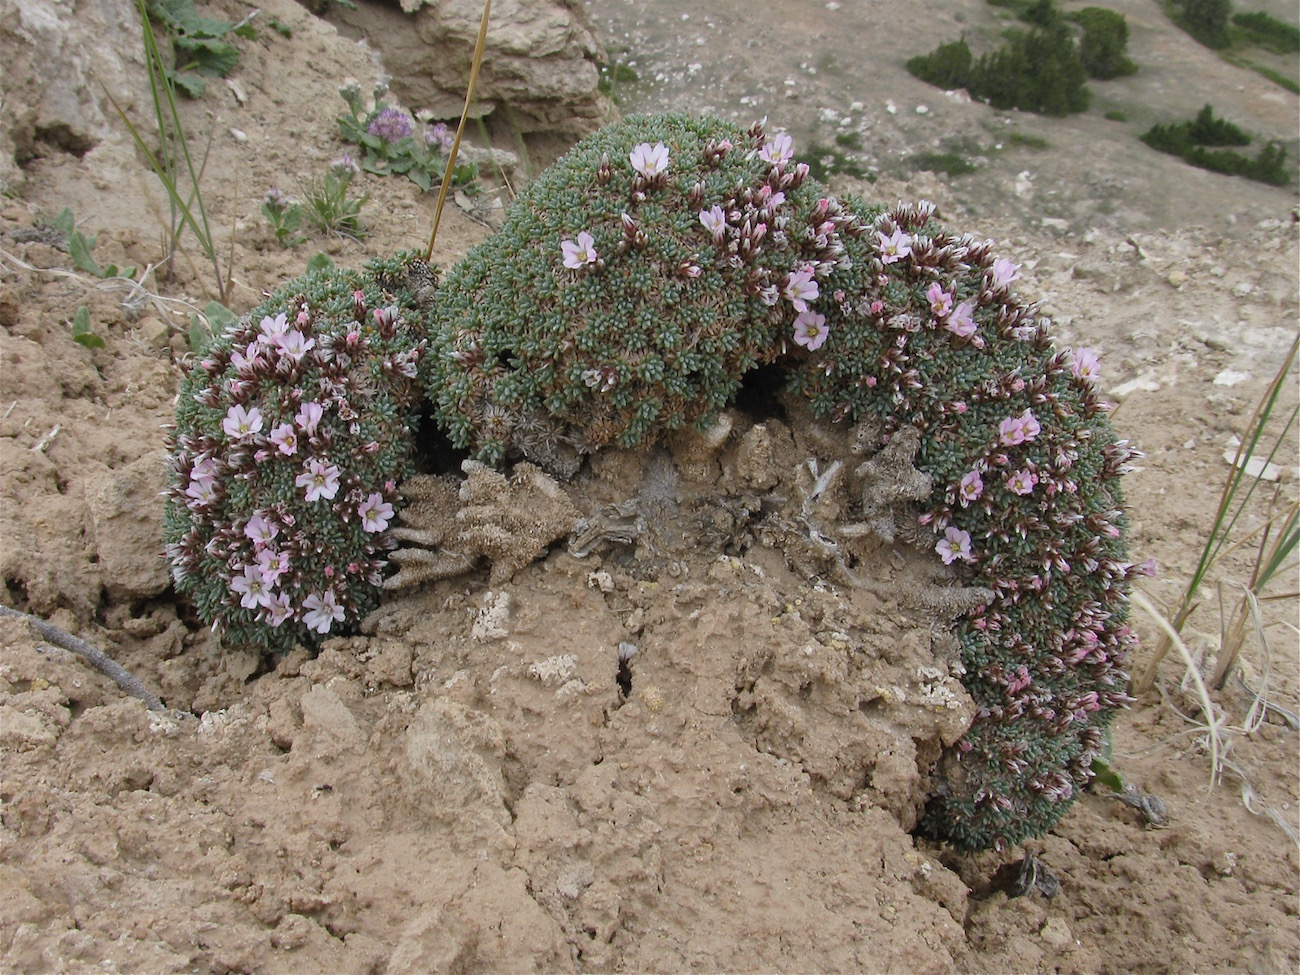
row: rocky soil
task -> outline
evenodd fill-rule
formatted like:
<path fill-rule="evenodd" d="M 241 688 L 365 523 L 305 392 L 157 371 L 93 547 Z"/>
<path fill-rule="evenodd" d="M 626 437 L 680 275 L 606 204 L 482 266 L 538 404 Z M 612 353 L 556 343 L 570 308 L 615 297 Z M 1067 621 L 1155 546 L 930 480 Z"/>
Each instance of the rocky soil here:
<path fill-rule="evenodd" d="M 477 475 L 461 503 L 462 473 L 443 457 L 445 514 L 464 527 L 504 526 L 546 554 L 494 549 L 474 572 L 405 589 L 388 599 L 358 634 L 274 659 L 222 646 L 172 592 L 160 549 L 163 427 L 170 419 L 193 312 L 215 296 L 214 276 L 192 246 L 164 265 L 166 201 L 125 135 L 100 83 L 139 121 L 149 108 L 132 22 L 122 5 L 21 0 L 0 15 L 0 56 L 8 69 L 0 132 L 0 603 L 42 617 L 106 650 L 162 696 L 170 711 L 156 714 L 20 621 L 0 618 L 0 970 L 30 972 L 822 971 L 1289 972 L 1299 966 L 1296 713 L 1300 708 L 1295 599 L 1264 604 L 1268 648 L 1252 643 L 1242 673 L 1281 708 L 1247 725 L 1252 695 L 1235 682 L 1218 693 L 1233 763 L 1217 786 L 1179 664 L 1115 724 L 1112 767 L 1168 806 L 1168 826 L 1157 830 L 1101 787 L 1082 796 L 1056 830 L 1026 846 L 1060 891 L 1013 896 L 1023 849 L 965 857 L 911 835 L 933 757 L 960 734 L 971 708 L 951 668 L 940 592 L 953 583 L 931 552 L 882 547 L 849 579 L 812 546 L 810 527 L 850 518 L 851 476 L 820 494 L 813 484 L 837 460 L 854 467 L 852 438 L 784 406 L 748 399 L 726 415 L 727 437 L 596 456 L 570 486 Z M 1158 5 L 1124 1 L 1140 74 L 1102 89 L 1097 109 L 1067 121 L 1000 113 L 919 84 L 901 62 L 963 32 L 997 35 L 990 11 L 949 0 L 862 4 L 780 1 L 761 23 L 737 4 L 500 2 L 489 126 L 516 183 L 614 108 L 594 90 L 601 51 L 635 64 L 641 80 L 616 92 L 622 107 L 765 114 L 805 146 L 853 129 L 874 183 L 838 176 L 833 186 L 880 200 L 932 198 L 949 224 L 997 239 L 1068 344 L 1098 348 L 1118 429 L 1147 453 L 1127 484 L 1134 556 L 1160 566 L 1144 590 L 1157 605 L 1173 603 L 1196 564 L 1228 466 L 1223 456 L 1287 351 L 1300 317 L 1297 194 L 1187 168 L 1140 145 L 1135 130 L 1195 111 L 1205 100 L 1251 130 L 1297 145 L 1297 97 L 1204 51 L 1163 20 Z M 405 180 L 365 176 L 364 240 L 320 237 L 284 250 L 258 212 L 264 191 L 320 172 L 339 154 L 337 86 L 390 74 L 404 106 L 447 114 L 454 44 L 429 69 L 391 38 L 469 38 L 477 5 L 452 1 L 315 14 L 287 0 L 270 0 L 234 74 L 183 108 L 192 139 L 209 148 L 203 190 L 241 312 L 323 250 L 346 265 L 423 243 L 434 200 Z M 152 268 L 140 285 L 80 273 L 44 223 L 70 206 L 101 264 Z M 435 257 L 447 265 L 491 231 L 491 193 L 448 210 Z M 955 139 L 974 147 L 978 171 L 956 179 L 911 170 L 906 158 Z M 1293 437 L 1243 525 L 1296 498 L 1300 457 Z M 1192 649 L 1212 659 L 1220 621 L 1211 602 L 1191 621 Z M 1221 564 L 1225 599 L 1249 572 L 1248 545 Z M 73 342 L 71 322 L 83 306 L 104 349 Z M 1008 131 L 1041 136 L 1046 149 L 1009 148 Z M 1158 631 L 1136 613 L 1146 664 Z M 251 8 L 224 0 L 206 9 L 239 20 Z M 1293 369 L 1283 405 L 1298 400 Z"/>

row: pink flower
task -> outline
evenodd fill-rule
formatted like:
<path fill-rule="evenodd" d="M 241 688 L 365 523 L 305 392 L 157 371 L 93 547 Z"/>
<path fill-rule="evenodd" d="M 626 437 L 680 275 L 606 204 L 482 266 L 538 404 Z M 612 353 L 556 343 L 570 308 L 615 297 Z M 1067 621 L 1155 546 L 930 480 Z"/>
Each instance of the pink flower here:
<path fill-rule="evenodd" d="M 886 236 L 883 232 L 878 232 L 878 244 L 881 251 L 881 263 L 886 264 L 894 263 L 910 255 L 912 239 L 910 235 L 902 232 L 901 228 L 895 228 L 891 235 Z"/>
<path fill-rule="evenodd" d="M 939 540 L 935 549 L 941 557 L 944 564 L 951 564 L 955 561 L 973 562 L 975 559 L 971 549 L 971 540 L 968 532 L 949 526 L 945 531 L 945 537 Z"/>
<path fill-rule="evenodd" d="M 813 278 L 813 268 L 809 265 L 805 265 L 798 270 L 791 273 L 782 293 L 789 300 L 797 311 L 802 312 L 807 311 L 807 301 L 816 299 L 819 294 L 818 284 Z"/>
<path fill-rule="evenodd" d="M 937 282 L 933 282 L 929 287 L 927 294 L 932 313 L 936 318 L 943 320 L 950 314 L 954 295 Z"/>
<path fill-rule="evenodd" d="M 1037 475 L 1027 469 L 1023 469 L 1010 474 L 1006 481 L 1006 486 L 1011 492 L 1021 496 L 1031 494 L 1038 481 Z"/>
<path fill-rule="evenodd" d="M 261 571 L 263 579 L 267 586 L 273 586 L 284 573 L 288 571 L 289 565 L 289 556 L 287 552 L 277 552 L 269 548 L 263 548 L 257 553 L 256 560 Z"/>
<path fill-rule="evenodd" d="M 794 343 L 806 348 L 810 351 L 817 351 L 825 342 L 830 331 L 825 325 L 825 316 L 805 309 L 797 317 L 794 324 Z"/>
<path fill-rule="evenodd" d="M 260 329 L 263 334 L 263 340 L 273 343 L 288 330 L 287 314 L 281 313 L 275 317 L 266 316 L 261 320 Z"/>
<path fill-rule="evenodd" d="M 268 438 L 278 449 L 283 455 L 291 455 L 297 452 L 297 435 L 292 424 L 288 423 L 282 423 L 273 429 Z"/>
<path fill-rule="evenodd" d="M 594 245 L 594 239 L 590 233 L 583 231 L 577 235 L 577 243 L 567 240 L 561 241 L 561 246 L 564 266 L 571 269 L 580 269 L 587 265 L 595 263 L 598 258 Z"/>
<path fill-rule="evenodd" d="M 989 273 L 989 282 L 992 289 L 997 290 L 1005 289 L 1011 283 L 1019 278 L 1019 266 L 1003 257 L 995 260 Z"/>
<path fill-rule="evenodd" d="M 944 324 L 945 328 L 962 338 L 969 338 L 977 330 L 977 325 L 973 318 L 973 312 L 975 305 L 974 301 L 968 300 L 963 302 L 953 309 L 949 318 Z"/>
<path fill-rule="evenodd" d="M 1026 409 L 1020 416 L 1008 418 L 1002 421 L 999 426 L 999 442 L 1004 445 L 1013 446 L 1033 440 L 1040 431 L 1040 426 L 1030 410 Z"/>
<path fill-rule="evenodd" d="M 793 141 L 789 133 L 779 132 L 758 151 L 759 158 L 768 164 L 779 167 L 790 161 L 793 157 Z"/>
<path fill-rule="evenodd" d="M 259 410 L 255 407 L 246 410 L 241 404 L 230 407 L 222 424 L 224 432 L 234 440 L 240 440 L 258 433 L 262 428 L 262 417 Z"/>
<path fill-rule="evenodd" d="M 244 608 L 251 609 L 268 606 L 271 596 L 260 567 L 251 565 L 243 567 L 243 575 L 233 577 L 229 583 L 231 591 L 241 595 L 240 605 Z"/>
<path fill-rule="evenodd" d="M 368 532 L 379 532 L 386 529 L 394 513 L 392 505 L 384 500 L 383 495 L 379 493 L 372 493 L 359 505 L 358 512 L 363 528 Z"/>
<path fill-rule="evenodd" d="M 646 143 L 637 144 L 629 155 L 630 161 L 633 169 L 647 179 L 653 179 L 666 171 L 669 164 L 669 153 L 663 142 L 658 142 L 653 147 Z"/>
<path fill-rule="evenodd" d="M 326 590 L 323 594 L 311 593 L 304 601 L 304 607 L 307 611 L 302 618 L 303 623 L 319 634 L 328 633 L 334 621 L 342 621 L 345 609 L 337 604 L 335 594 L 330 590 Z"/>
<path fill-rule="evenodd" d="M 277 343 L 282 352 L 297 361 L 301 361 L 302 357 L 316 345 L 313 339 L 306 339 L 302 333 L 296 329 L 285 333 L 278 339 Z"/>
<path fill-rule="evenodd" d="M 231 352 L 231 362 L 241 376 L 245 376 L 259 366 L 262 360 L 258 354 L 260 350 L 259 343 L 255 341 L 248 344 L 244 353 L 237 350 Z"/>
<path fill-rule="evenodd" d="M 257 512 L 249 519 L 244 528 L 243 533 L 259 547 L 269 544 L 279 533 L 278 526 L 273 522 L 268 520 L 261 512 Z"/>
<path fill-rule="evenodd" d="M 303 403 L 295 417 L 295 421 L 308 437 L 314 434 L 323 415 L 323 406 L 313 401 Z"/>
<path fill-rule="evenodd" d="M 340 469 L 332 464 L 328 466 L 321 460 L 313 458 L 308 461 L 308 470 L 297 477 L 295 481 L 296 486 L 305 488 L 305 500 L 310 503 L 320 499 L 333 500 L 339 488 Z"/>
<path fill-rule="evenodd" d="M 1100 373 L 1099 358 L 1095 350 L 1086 347 L 1075 350 L 1072 365 L 1072 372 L 1074 376 L 1089 381 L 1098 380 Z"/>
<path fill-rule="evenodd" d="M 211 478 L 194 478 L 184 493 L 191 499 L 187 504 L 188 509 L 195 510 L 208 504 L 215 498 L 216 494 L 215 480 Z"/>
<path fill-rule="evenodd" d="M 973 470 L 964 475 L 961 480 L 958 493 L 963 507 L 976 500 L 981 496 L 984 485 L 979 471 Z"/>
<path fill-rule="evenodd" d="M 715 205 L 709 210 L 701 210 L 699 214 L 700 223 L 708 230 L 716 242 L 721 242 L 725 232 L 726 223 L 724 211 L 720 205 Z"/>
<path fill-rule="evenodd" d="M 282 592 L 271 596 L 265 607 L 267 611 L 267 621 L 273 627 L 279 627 L 292 616 L 292 610 L 288 593 Z"/>

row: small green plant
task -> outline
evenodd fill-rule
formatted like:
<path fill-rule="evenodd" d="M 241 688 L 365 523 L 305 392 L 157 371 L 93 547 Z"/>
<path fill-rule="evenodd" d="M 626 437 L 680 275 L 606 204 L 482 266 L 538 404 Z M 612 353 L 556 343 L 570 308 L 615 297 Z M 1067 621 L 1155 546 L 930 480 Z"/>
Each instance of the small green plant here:
<path fill-rule="evenodd" d="M 1104 117 L 1108 120 L 1124 123 L 1128 121 L 1128 116 L 1126 112 L 1116 109 L 1106 111 Z"/>
<path fill-rule="evenodd" d="M 1290 180 L 1290 173 L 1286 165 L 1287 150 L 1275 142 L 1268 142 L 1253 159 L 1225 147 L 1242 147 L 1251 143 L 1251 137 L 1236 125 L 1214 116 L 1212 106 L 1206 104 L 1193 121 L 1163 125 L 1155 125 L 1140 137 L 1150 148 L 1180 157 L 1197 167 L 1229 175 L 1237 175 L 1273 185 L 1286 185 Z"/>
<path fill-rule="evenodd" d="M 385 102 L 387 85 L 378 85 L 373 92 L 374 108 L 366 112 L 360 87 L 352 83 L 338 90 L 348 107 L 348 113 L 337 117 L 340 134 L 344 140 L 361 148 L 360 169 L 378 175 L 405 175 L 425 192 L 443 182 L 453 138 L 445 123 L 424 122 L 424 132 L 417 137 L 415 122 L 406 112 Z M 452 168 L 451 183 L 458 186 L 471 186 L 477 179 L 477 167 L 472 164 L 461 164 Z"/>
<path fill-rule="evenodd" d="M 964 175 L 975 171 L 977 167 L 964 156 L 956 152 L 948 151 L 946 152 L 929 152 L 917 153 L 910 157 L 906 161 L 913 171 L 926 171 L 953 176 Z"/>
<path fill-rule="evenodd" d="M 1235 531 L 1251 500 L 1262 487 L 1262 475 L 1283 451 L 1290 451 L 1300 407 L 1293 407 L 1284 415 L 1275 415 L 1300 349 L 1298 336 L 1252 414 L 1227 474 L 1216 513 L 1195 570 L 1169 620 L 1172 634 L 1180 634 L 1202 601 L 1200 590 L 1221 558 L 1244 544 L 1253 543 L 1255 553 L 1248 581 L 1240 585 L 1241 594 L 1235 610 L 1223 614 L 1220 645 L 1211 685 L 1221 688 L 1251 633 L 1263 638 L 1262 628 L 1258 624 L 1258 602 L 1268 598 L 1263 589 L 1296 568 L 1294 559 L 1300 539 L 1300 503 L 1274 501 L 1263 524 L 1250 533 Z M 1173 636 L 1163 636 L 1142 675 L 1134 681 L 1134 690 L 1140 693 L 1152 687 L 1159 665 L 1173 645 Z M 1294 598 L 1295 593 L 1286 593 L 1280 598 Z"/>
<path fill-rule="evenodd" d="M 251 22 L 258 15 L 256 10 L 237 23 L 197 14 L 192 0 L 148 0 L 148 16 L 169 33 L 173 49 L 173 66 L 166 69 L 168 80 L 176 88 L 192 98 L 202 97 L 208 78 L 228 76 L 239 64 L 240 51 L 225 38 L 232 35 L 248 39 L 257 36 Z"/>
<path fill-rule="evenodd" d="M 1300 51 L 1300 28 L 1277 19 L 1263 12 L 1235 13 L 1232 17 L 1232 24 L 1239 29 L 1245 41 L 1279 54 L 1285 54 Z"/>
<path fill-rule="evenodd" d="M 136 267 L 119 269 L 115 264 L 101 266 L 95 261 L 92 252 L 97 240 L 96 236 L 87 237 L 76 228 L 74 216 L 70 208 L 65 208 L 52 222 L 53 226 L 63 233 L 65 245 L 76 269 L 99 278 L 120 277 L 134 279 L 136 272 Z"/>
<path fill-rule="evenodd" d="M 106 348 L 105 340 L 91 330 L 89 309 L 84 305 L 78 307 L 71 324 L 72 339 L 86 348 Z"/>
<path fill-rule="evenodd" d="M 599 67 L 598 90 L 617 101 L 618 91 L 621 85 L 633 84 L 639 81 L 639 76 L 635 69 L 625 62 L 611 57 Z"/>
<path fill-rule="evenodd" d="M 109 100 L 131 135 L 133 141 L 168 194 L 170 213 L 169 261 L 173 258 L 184 229 L 189 228 L 212 266 L 219 300 L 225 305 L 230 288 L 229 269 L 223 274 L 200 188 L 202 164 L 195 161 L 176 101 L 176 89 L 152 28 L 145 0 L 137 0 L 152 103 L 160 147 L 156 152 L 110 93 Z"/>
<path fill-rule="evenodd" d="M 1082 26 L 1083 33 L 1080 43 L 1080 56 L 1089 77 L 1099 80 L 1108 80 L 1136 73 L 1138 66 L 1127 57 L 1127 47 L 1129 31 L 1126 19 L 1122 14 L 1106 8 L 1088 7 L 1068 14 L 1068 18 Z"/>
<path fill-rule="evenodd" d="M 306 239 L 298 233 L 304 226 L 320 233 L 359 238 L 365 234 L 360 219 L 360 211 L 369 196 L 351 197 L 350 192 L 351 181 L 361 170 L 347 153 L 324 174 L 298 184 L 303 201 L 292 200 L 277 188 L 268 189 L 260 209 L 274 231 L 281 246 L 295 246 Z"/>
<path fill-rule="evenodd" d="M 306 240 L 297 233 L 302 223 L 302 209 L 300 205 L 287 196 L 278 188 L 272 187 L 265 193 L 261 207 L 262 214 L 272 226 L 278 243 L 285 247 L 291 247 Z"/>
<path fill-rule="evenodd" d="M 1045 151 L 1051 147 L 1050 141 L 1040 136 L 1018 132 L 1012 132 L 1005 137 L 1005 144 L 1014 147 L 1030 149 L 1036 151 Z"/>
<path fill-rule="evenodd" d="M 840 174 L 861 178 L 874 182 L 875 175 L 867 171 L 857 159 L 842 147 L 837 139 L 834 146 L 815 141 L 810 143 L 808 151 L 808 163 L 813 178 L 824 181 L 832 176 Z"/>

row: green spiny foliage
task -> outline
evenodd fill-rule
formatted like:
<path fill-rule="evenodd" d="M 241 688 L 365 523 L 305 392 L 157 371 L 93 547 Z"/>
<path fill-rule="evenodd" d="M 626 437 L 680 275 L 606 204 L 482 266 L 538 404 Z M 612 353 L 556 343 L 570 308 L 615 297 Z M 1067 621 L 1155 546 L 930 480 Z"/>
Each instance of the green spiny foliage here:
<path fill-rule="evenodd" d="M 309 273 L 286 284 L 250 314 L 216 337 L 181 385 L 171 449 L 172 470 L 164 532 L 177 590 L 193 600 L 201 618 L 236 642 L 283 650 L 352 626 L 377 604 L 389 520 L 400 501 L 396 483 L 410 473 L 421 398 L 417 374 L 425 349 L 418 305 L 429 274 L 422 264 L 401 256 L 360 273 L 331 269 Z"/>
<path fill-rule="evenodd" d="M 513 205 L 502 228 L 448 274 L 437 307 L 429 392 L 454 442 L 493 464 L 518 453 L 554 469 L 558 451 L 591 451 L 611 442 L 630 447 L 657 433 L 716 413 L 737 393 L 744 372 L 774 360 L 820 277 L 831 272 L 842 250 L 836 230 L 841 211 L 808 176 L 808 167 L 791 165 L 789 136 L 768 137 L 759 125 L 747 131 L 721 121 L 674 115 L 632 117 L 587 138 L 530 186 Z"/>
<path fill-rule="evenodd" d="M 932 222 L 932 207 L 924 204 L 880 212 L 847 198 L 844 207 L 855 216 L 842 233 L 849 260 L 824 281 L 816 309 L 825 316 L 826 339 L 818 348 L 798 351 L 790 387 L 810 398 L 815 413 L 840 420 L 876 417 L 888 433 L 910 426 L 922 435 L 915 467 L 934 478 L 934 494 L 921 507 L 920 521 L 941 535 L 934 549 L 946 563 L 958 565 L 969 584 L 990 589 L 995 598 L 958 622 L 966 686 L 978 705 L 977 721 L 937 770 L 941 784 L 928 806 L 923 828 L 968 849 L 1021 841 L 1051 828 L 1086 781 L 1113 712 L 1126 701 L 1123 665 L 1133 638 L 1125 624 L 1127 579 L 1139 569 L 1126 561 L 1120 476 L 1133 452 L 1113 434 L 1092 386 L 1098 362 L 1093 351 L 1059 352 L 1052 348 L 1043 321 L 1010 289 L 1018 268 L 990 254 L 991 242 L 951 234 Z"/>

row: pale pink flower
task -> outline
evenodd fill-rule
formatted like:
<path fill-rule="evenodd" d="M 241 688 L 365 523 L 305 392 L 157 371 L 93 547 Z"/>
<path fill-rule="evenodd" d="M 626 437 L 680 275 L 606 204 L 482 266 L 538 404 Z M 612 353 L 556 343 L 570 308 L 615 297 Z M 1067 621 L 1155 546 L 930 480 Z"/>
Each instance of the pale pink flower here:
<path fill-rule="evenodd" d="M 999 443 L 1008 446 L 1013 446 L 1033 440 L 1040 431 L 1040 425 L 1030 410 L 1026 409 L 1020 416 L 1008 418 L 1002 421 L 999 426 Z"/>
<path fill-rule="evenodd" d="M 266 316 L 261 320 L 260 329 L 265 340 L 272 343 L 276 342 L 288 329 L 287 316 L 283 312 L 274 317 Z"/>
<path fill-rule="evenodd" d="M 313 457 L 308 463 L 308 470 L 298 476 L 295 481 L 296 486 L 305 488 L 305 500 L 310 503 L 320 499 L 333 500 L 339 488 L 340 469 L 336 466 L 327 464 Z"/>
<path fill-rule="evenodd" d="M 277 343 L 281 351 L 296 361 L 300 361 L 305 354 L 316 345 L 313 339 L 306 339 L 302 333 L 295 329 L 285 333 L 279 338 Z"/>
<path fill-rule="evenodd" d="M 1027 469 L 1023 469 L 1010 474 L 1006 481 L 1007 488 L 1013 493 L 1021 496 L 1031 494 L 1038 481 L 1036 474 Z"/>
<path fill-rule="evenodd" d="M 283 455 L 291 455 L 296 453 L 298 445 L 296 432 L 293 425 L 289 423 L 282 423 L 272 430 L 268 438 L 278 449 Z"/>
<path fill-rule="evenodd" d="M 825 327 L 825 316 L 805 309 L 797 317 L 794 323 L 794 343 L 806 348 L 810 351 L 817 351 L 825 342 L 829 334 L 829 328 Z"/>
<path fill-rule="evenodd" d="M 1074 351 L 1072 370 L 1074 376 L 1089 381 L 1098 380 L 1100 373 L 1099 357 L 1094 349 L 1084 347 Z"/>
<path fill-rule="evenodd" d="M 283 574 L 287 572 L 289 567 L 289 556 L 287 552 L 278 552 L 270 548 L 262 548 L 257 554 L 256 559 L 258 566 L 261 570 L 263 578 L 267 586 L 273 586 Z"/>
<path fill-rule="evenodd" d="M 267 611 L 267 622 L 273 627 L 279 627 L 292 616 L 292 611 L 289 594 L 282 592 L 271 596 L 265 607 Z"/>
<path fill-rule="evenodd" d="M 720 205 L 714 205 L 710 210 L 700 210 L 699 217 L 700 223 L 708 230 L 716 242 L 721 242 L 725 232 L 726 222 L 724 210 Z"/>
<path fill-rule="evenodd" d="M 818 283 L 813 279 L 814 271 L 810 265 L 805 265 L 798 270 L 791 273 L 782 293 L 792 304 L 796 311 L 803 312 L 807 310 L 807 301 L 817 299 L 819 294 Z"/>
<path fill-rule="evenodd" d="M 379 493 L 372 493 L 359 505 L 358 512 L 363 528 L 368 532 L 380 532 L 386 529 L 394 513 L 392 505 L 384 500 L 383 495 Z"/>
<path fill-rule="evenodd" d="M 1006 258 L 1000 258 L 995 260 L 989 272 L 989 283 L 994 290 L 1000 290 L 1005 288 L 1012 282 L 1019 278 L 1019 266 Z"/>
<path fill-rule="evenodd" d="M 561 242 L 564 267 L 577 270 L 587 265 L 595 263 L 598 258 L 594 245 L 594 238 L 586 230 L 577 234 L 577 242 L 566 240 Z"/>
<path fill-rule="evenodd" d="M 257 512 L 249 519 L 244 528 L 243 533 L 259 547 L 269 544 L 279 533 L 279 528 L 274 522 L 267 519 L 261 512 Z"/>
<path fill-rule="evenodd" d="M 302 617 L 303 623 L 319 634 L 328 633 L 334 621 L 341 621 L 344 617 L 344 609 L 337 604 L 335 594 L 330 590 L 326 590 L 323 594 L 311 593 L 304 601 L 303 606 L 307 610 Z"/>
<path fill-rule="evenodd" d="M 765 143 L 758 153 L 760 159 L 774 166 L 783 166 L 793 158 L 793 141 L 789 133 L 781 132 L 776 134 L 773 138 Z"/>
<path fill-rule="evenodd" d="M 186 506 L 192 510 L 208 505 L 216 497 L 216 491 L 215 480 L 211 478 L 197 478 L 192 480 L 185 493 L 191 499 Z"/>
<path fill-rule="evenodd" d="M 970 299 L 959 304 L 951 313 L 948 319 L 944 323 L 945 328 L 962 338 L 969 338 L 978 329 L 973 317 L 975 303 Z"/>
<path fill-rule="evenodd" d="M 881 251 L 881 262 L 885 264 L 894 263 L 910 255 L 912 238 L 898 227 L 889 236 L 878 231 L 878 244 Z"/>
<path fill-rule="evenodd" d="M 323 415 L 323 406 L 313 401 L 302 404 L 294 420 L 308 437 L 314 434 Z"/>
<path fill-rule="evenodd" d="M 932 313 L 936 318 L 943 320 L 950 314 L 954 295 L 937 282 L 933 282 L 929 287 L 927 294 Z"/>
<path fill-rule="evenodd" d="M 663 143 L 659 142 L 652 147 L 647 143 L 638 144 L 629 155 L 630 161 L 633 169 L 647 179 L 652 179 L 662 174 L 667 170 L 669 163 L 669 152 Z"/>
<path fill-rule="evenodd" d="M 976 500 L 981 496 L 984 486 L 979 470 L 973 470 L 964 475 L 961 480 L 958 493 L 963 507 Z"/>
<path fill-rule="evenodd" d="M 240 440 L 258 433 L 262 428 L 262 417 L 259 410 L 255 407 L 248 409 L 238 404 L 230 407 L 222 424 L 224 432 L 234 440 Z"/>
<path fill-rule="evenodd" d="M 240 604 L 243 608 L 250 609 L 268 606 L 271 596 L 260 567 L 253 565 L 243 567 L 243 574 L 235 576 L 229 581 L 230 589 L 241 596 Z"/>
<path fill-rule="evenodd" d="M 945 537 L 939 540 L 935 548 L 945 565 L 951 564 L 955 561 L 974 562 L 974 557 L 971 547 L 971 539 L 968 532 L 949 526 L 945 531 Z"/>
<path fill-rule="evenodd" d="M 215 479 L 217 472 L 216 464 L 213 458 L 209 456 L 202 456 L 199 460 L 194 463 L 191 469 L 191 478 L 195 480 L 202 479 Z"/>
<path fill-rule="evenodd" d="M 259 354 L 260 348 L 258 341 L 254 341 L 248 344 L 244 353 L 237 350 L 232 351 L 230 361 L 240 375 L 246 375 L 260 365 L 262 361 Z"/>

